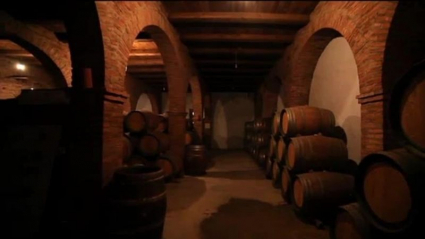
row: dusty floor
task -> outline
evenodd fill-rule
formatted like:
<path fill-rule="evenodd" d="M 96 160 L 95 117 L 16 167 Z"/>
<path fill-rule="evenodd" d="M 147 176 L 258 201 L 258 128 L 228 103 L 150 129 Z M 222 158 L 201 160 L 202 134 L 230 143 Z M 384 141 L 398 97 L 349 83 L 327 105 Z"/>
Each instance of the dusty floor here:
<path fill-rule="evenodd" d="M 279 190 L 272 187 L 270 180 L 265 179 L 263 171 L 258 167 L 248 154 L 242 151 L 228 151 L 224 152 L 214 152 L 213 162 L 214 166 L 209 169 L 206 175 L 199 177 L 187 176 L 177 182 L 167 183 L 167 193 L 168 205 L 164 231 L 164 239 L 278 239 L 329 239 L 327 230 L 319 230 L 315 226 L 304 223 L 294 215 L 292 208 L 283 201 Z"/>

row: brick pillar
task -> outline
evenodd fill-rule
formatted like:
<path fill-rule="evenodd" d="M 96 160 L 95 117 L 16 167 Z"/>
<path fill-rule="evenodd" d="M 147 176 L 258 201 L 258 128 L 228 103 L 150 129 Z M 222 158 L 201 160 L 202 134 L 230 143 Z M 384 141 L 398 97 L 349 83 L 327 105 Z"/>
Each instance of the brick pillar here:
<path fill-rule="evenodd" d="M 357 96 L 358 100 L 361 105 L 361 156 L 364 157 L 369 154 L 375 152 L 384 150 L 384 129 L 385 131 L 384 122 L 384 103 L 386 99 L 382 91 L 378 92 L 373 92 L 366 94 L 362 94 Z"/>
<path fill-rule="evenodd" d="M 207 148 L 211 148 L 212 134 L 212 108 L 211 104 L 212 104 L 211 98 L 211 94 L 206 94 L 204 97 L 204 106 L 205 116 L 203 124 L 204 129 L 203 134 L 203 141 Z"/>
<path fill-rule="evenodd" d="M 102 181 L 104 185 L 108 183 L 112 177 L 115 170 L 122 166 L 123 142 L 122 140 L 123 136 L 123 110 L 124 102 L 127 101 L 127 97 L 123 95 L 109 92 L 105 92 L 103 96 L 103 104 L 104 102 L 103 111 L 103 150 L 102 173 Z"/>
<path fill-rule="evenodd" d="M 177 176 L 182 177 L 184 174 L 184 162 L 183 162 L 185 154 L 185 142 L 186 122 L 186 118 L 187 112 L 176 112 L 168 111 L 169 127 L 169 131 L 171 147 L 170 150 L 172 158 L 175 162 L 177 166 L 178 170 Z"/>

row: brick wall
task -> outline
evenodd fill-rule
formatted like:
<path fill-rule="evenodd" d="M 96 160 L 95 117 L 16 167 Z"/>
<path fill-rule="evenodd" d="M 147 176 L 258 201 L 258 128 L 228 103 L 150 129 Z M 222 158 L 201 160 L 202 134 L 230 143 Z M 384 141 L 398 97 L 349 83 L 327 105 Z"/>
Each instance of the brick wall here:
<path fill-rule="evenodd" d="M 28 89 L 32 88 L 37 89 L 50 89 L 55 88 L 64 87 L 63 82 L 59 79 L 57 79 L 45 69 L 41 65 L 37 65 L 33 63 L 29 63 L 28 61 L 19 61 L 20 63 L 25 65 L 26 69 L 23 71 L 17 70 L 16 65 L 18 61 L 12 58 L 0 56 L 0 99 L 7 99 L 16 98 L 20 94 L 22 89 Z M 17 77 L 13 76 L 25 76 L 25 78 Z"/>
<path fill-rule="evenodd" d="M 286 50 L 283 56 L 274 67 L 272 74 L 281 77 L 284 91 L 283 96 L 285 107 L 307 104 L 312 77 L 317 61 L 327 44 L 335 37 L 342 36 L 346 38 L 352 49 L 357 65 L 360 89 L 359 101 L 362 105 L 362 114 L 361 118 L 362 130 L 362 155 L 384 149 L 384 110 L 382 92 L 382 69 L 387 37 L 397 2 L 358 2 L 343 1 L 337 2 L 325 1 L 319 3 L 311 15 L 309 24 L 298 32 L 293 43 Z"/>

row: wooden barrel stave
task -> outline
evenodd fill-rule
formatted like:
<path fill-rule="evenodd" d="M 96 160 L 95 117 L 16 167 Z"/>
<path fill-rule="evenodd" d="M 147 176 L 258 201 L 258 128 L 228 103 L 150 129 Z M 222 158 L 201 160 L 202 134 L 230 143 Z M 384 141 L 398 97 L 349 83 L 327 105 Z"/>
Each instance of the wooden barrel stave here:
<path fill-rule="evenodd" d="M 190 145 L 186 147 L 186 156 L 184 162 L 184 168 L 185 174 L 197 176 L 200 175 L 204 175 L 206 172 L 207 167 L 209 162 L 206 153 L 206 149 L 204 145 Z"/>

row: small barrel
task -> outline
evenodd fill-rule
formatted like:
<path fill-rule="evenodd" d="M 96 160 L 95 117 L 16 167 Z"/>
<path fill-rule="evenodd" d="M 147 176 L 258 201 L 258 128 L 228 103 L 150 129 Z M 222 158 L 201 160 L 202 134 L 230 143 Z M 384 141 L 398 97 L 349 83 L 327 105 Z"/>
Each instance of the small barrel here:
<path fill-rule="evenodd" d="M 286 163 L 285 161 L 287 149 L 287 139 L 286 141 L 285 137 L 281 136 L 278 141 L 276 145 L 276 162 L 281 165 L 285 164 Z"/>
<path fill-rule="evenodd" d="M 262 133 L 261 133 L 257 135 L 255 143 L 258 147 L 267 146 L 269 144 L 270 140 L 270 134 Z"/>
<path fill-rule="evenodd" d="M 348 160 L 348 151 L 346 145 L 342 140 L 334 138 L 317 135 L 315 136 L 303 136 L 291 138 L 287 151 L 287 165 L 290 170 L 299 173 L 307 172 L 310 170 L 330 170 L 336 161 L 344 160 Z"/>
<path fill-rule="evenodd" d="M 197 145 L 201 143 L 201 141 L 196 132 L 194 131 L 186 131 L 185 136 L 185 143 L 186 147 L 188 145 L 195 144 Z"/>
<path fill-rule="evenodd" d="M 273 169 L 274 159 L 270 157 L 269 157 L 266 162 L 266 164 L 265 175 L 267 179 L 272 179 L 273 173 Z"/>
<path fill-rule="evenodd" d="M 292 188 L 295 177 L 295 174 L 294 174 L 288 170 L 288 169 L 286 166 L 282 168 L 281 179 L 281 193 L 282 197 L 287 203 L 291 203 L 291 194 L 293 189 Z"/>
<path fill-rule="evenodd" d="M 383 231 L 391 233 L 401 233 L 416 228 L 421 228 L 424 221 L 423 213 L 425 213 L 425 192 L 424 188 L 425 182 L 425 161 L 421 158 L 411 153 L 405 149 L 397 149 L 389 151 L 374 153 L 365 157 L 359 165 L 356 180 L 356 190 L 359 197 L 359 202 L 365 209 L 373 224 Z"/>
<path fill-rule="evenodd" d="M 101 204 L 101 224 L 103 227 L 102 233 L 104 238 L 145 238 L 162 239 L 164 221 L 166 212 L 166 197 L 163 171 L 157 167 L 133 166 L 119 169 L 115 172 L 112 181 L 105 187 Z"/>
<path fill-rule="evenodd" d="M 138 143 L 138 139 L 134 137 L 130 136 L 124 134 L 123 139 L 123 159 L 124 161 L 128 158 L 135 152 L 135 148 L 136 148 Z"/>
<path fill-rule="evenodd" d="M 281 123 L 282 135 L 286 135 L 288 137 L 292 137 L 298 135 L 314 135 L 314 134 L 327 132 L 331 130 L 335 127 L 335 117 L 333 113 L 328 110 L 315 107 L 307 106 L 297 106 L 299 107 L 284 108 L 281 118 Z"/>
<path fill-rule="evenodd" d="M 354 183 L 355 181 L 353 176 L 340 173 L 330 172 L 313 172 L 311 173 L 298 174 L 293 185 L 292 201 L 296 208 L 303 212 L 310 214 L 314 214 L 324 212 L 330 212 L 337 207 L 354 201 Z"/>
<path fill-rule="evenodd" d="M 281 186 L 281 167 L 278 163 L 274 162 L 272 168 L 272 183 L 273 187 L 278 188 L 282 187 Z"/>
<path fill-rule="evenodd" d="M 196 176 L 199 175 L 204 175 L 208 166 L 209 161 L 208 160 L 206 153 L 206 149 L 204 145 L 190 145 L 186 146 L 186 154 L 184 162 L 184 168 L 185 174 L 190 175 Z"/>
<path fill-rule="evenodd" d="M 164 156 L 160 156 L 157 160 L 154 161 L 156 166 L 161 168 L 164 173 L 164 177 L 166 182 L 168 182 L 172 180 L 177 172 L 177 167 L 175 163 L 170 159 L 169 158 Z"/>
<path fill-rule="evenodd" d="M 269 118 L 265 118 L 259 119 L 257 121 L 255 130 L 258 132 L 270 133 L 272 129 L 272 119 L 270 116 Z"/>
<path fill-rule="evenodd" d="M 268 157 L 267 158 L 268 150 L 266 147 L 262 147 L 264 148 L 260 148 L 258 154 L 257 158 L 257 162 L 259 166 L 264 167 L 266 165 L 266 161 Z"/>
<path fill-rule="evenodd" d="M 144 135 L 140 138 L 139 146 L 139 150 L 142 156 L 146 157 L 147 158 L 153 158 L 157 157 L 160 153 L 167 151 L 170 147 L 169 135 L 159 132 L 151 132 Z"/>
<path fill-rule="evenodd" d="M 147 131 L 153 131 L 157 128 L 160 121 L 160 116 L 151 112 L 143 111 L 144 112 L 138 111 L 131 111 L 125 116 L 124 121 L 124 130 L 125 132 L 129 132 L 131 134 L 141 134 Z"/>

